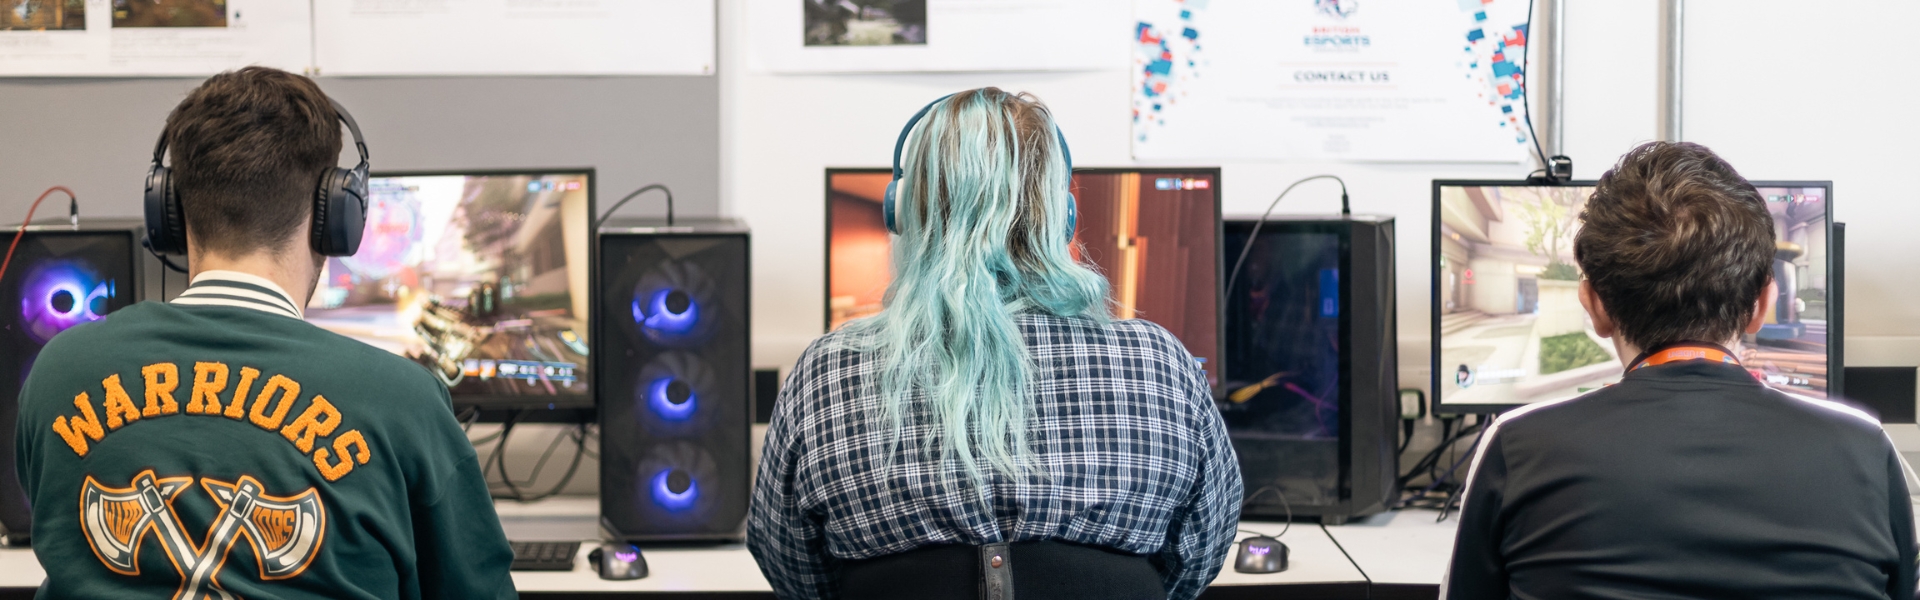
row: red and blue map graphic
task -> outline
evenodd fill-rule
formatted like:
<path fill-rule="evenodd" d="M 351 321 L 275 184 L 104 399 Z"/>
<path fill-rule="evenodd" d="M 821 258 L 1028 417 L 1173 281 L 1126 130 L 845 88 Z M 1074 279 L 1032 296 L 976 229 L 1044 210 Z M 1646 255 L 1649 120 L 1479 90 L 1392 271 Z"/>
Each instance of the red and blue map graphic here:
<path fill-rule="evenodd" d="M 1185 93 L 1180 84 L 1185 77 L 1199 77 L 1198 69 L 1204 64 L 1200 34 L 1195 22 L 1195 13 L 1206 8 L 1209 0 L 1180 0 L 1179 21 L 1164 28 L 1147 21 L 1139 21 L 1136 26 L 1134 41 L 1135 66 L 1141 76 L 1139 93 L 1135 95 L 1132 116 L 1139 141 L 1147 137 L 1145 125 L 1165 125 L 1164 109 Z M 1176 48 L 1185 59 L 1176 58 Z"/>
<path fill-rule="evenodd" d="M 1473 23 L 1464 35 L 1463 64 L 1467 77 L 1479 83 L 1478 97 L 1500 112 L 1499 126 L 1510 129 L 1517 143 L 1526 144 L 1529 140 L 1525 121 L 1525 72 L 1528 26 L 1524 21 L 1513 25 L 1498 25 L 1496 20 L 1489 17 L 1489 10 L 1497 0 L 1458 0 L 1461 10 L 1473 16 Z"/>

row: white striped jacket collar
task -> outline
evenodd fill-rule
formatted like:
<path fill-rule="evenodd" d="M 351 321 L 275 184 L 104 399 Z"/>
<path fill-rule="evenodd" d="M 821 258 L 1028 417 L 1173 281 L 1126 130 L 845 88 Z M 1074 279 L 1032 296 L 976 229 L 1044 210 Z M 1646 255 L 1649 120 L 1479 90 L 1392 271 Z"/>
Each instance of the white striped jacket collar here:
<path fill-rule="evenodd" d="M 170 302 L 175 305 L 192 306 L 223 306 L 253 309 L 272 314 L 299 319 L 304 318 L 300 305 L 280 286 L 265 278 L 241 272 L 220 270 L 208 270 L 194 277 L 187 290 Z"/>

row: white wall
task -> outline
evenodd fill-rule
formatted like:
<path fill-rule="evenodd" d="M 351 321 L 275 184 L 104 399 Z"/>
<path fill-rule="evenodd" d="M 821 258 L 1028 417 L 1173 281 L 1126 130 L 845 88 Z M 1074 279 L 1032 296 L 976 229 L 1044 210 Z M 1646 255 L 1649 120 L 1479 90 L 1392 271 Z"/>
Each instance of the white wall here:
<path fill-rule="evenodd" d="M 1846 362 L 1852 365 L 1910 366 L 1920 364 L 1920 240 L 1920 183 L 1914 175 L 1920 166 L 1920 109 L 1915 106 L 1920 90 L 1911 62 L 1920 56 L 1920 38 L 1910 30 L 1920 19 L 1920 2 L 1853 3 L 1841 8 L 1784 0 L 1691 0 L 1686 4 L 1683 139 L 1711 146 L 1749 178 L 1834 180 L 1834 219 L 1847 224 L 1846 289 Z"/>
<path fill-rule="evenodd" d="M 753 327 L 755 364 L 788 366 L 823 327 L 824 168 L 831 167 L 885 167 L 899 129 L 913 112 L 940 94 L 986 85 L 1034 93 L 1051 106 L 1074 147 L 1076 167 L 1142 165 L 1130 158 L 1129 72 L 1124 70 L 1064 73 L 988 73 L 795 76 L 748 72 L 744 0 L 721 0 L 722 211 L 746 220 L 754 229 Z M 1310 174 L 1333 173 L 1348 181 L 1353 211 L 1397 216 L 1402 385 L 1425 387 L 1428 360 L 1431 180 L 1438 178 L 1520 178 L 1530 165 L 1279 162 L 1221 164 L 1225 214 L 1257 214 L 1290 182 Z M 1573 58 L 1567 79 L 1569 91 L 1583 100 L 1568 103 L 1568 149 L 1581 176 L 1594 176 L 1618 154 L 1653 135 L 1653 52 L 1655 14 L 1653 0 L 1569 0 L 1568 54 Z M 1275 213 L 1332 213 L 1338 210 L 1338 189 L 1332 182 L 1315 182 L 1296 190 Z"/>

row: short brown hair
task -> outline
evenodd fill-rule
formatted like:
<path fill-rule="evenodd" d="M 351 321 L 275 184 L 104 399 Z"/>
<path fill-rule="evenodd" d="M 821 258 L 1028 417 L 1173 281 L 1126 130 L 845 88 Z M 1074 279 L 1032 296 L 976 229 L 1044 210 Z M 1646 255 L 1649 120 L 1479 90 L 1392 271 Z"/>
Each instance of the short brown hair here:
<path fill-rule="evenodd" d="M 249 67 L 216 75 L 191 92 L 168 116 L 164 134 L 172 162 L 173 180 L 190 234 L 202 248 L 224 254 L 243 255 L 276 247 L 295 234 L 300 224 L 310 218 L 313 194 L 324 170 L 336 165 L 343 141 L 335 109 L 317 85 L 306 77 L 267 67 Z"/>
<path fill-rule="evenodd" d="M 1601 177 L 1580 218 L 1582 226 L 1574 241 L 1575 258 L 1624 340 L 1644 349 L 1680 341 L 1721 342 L 1740 334 L 1770 280 L 1775 241 L 1772 219 L 1758 191 L 1729 164 L 1704 146 L 1690 143 L 1649 142 L 1632 150 Z"/>

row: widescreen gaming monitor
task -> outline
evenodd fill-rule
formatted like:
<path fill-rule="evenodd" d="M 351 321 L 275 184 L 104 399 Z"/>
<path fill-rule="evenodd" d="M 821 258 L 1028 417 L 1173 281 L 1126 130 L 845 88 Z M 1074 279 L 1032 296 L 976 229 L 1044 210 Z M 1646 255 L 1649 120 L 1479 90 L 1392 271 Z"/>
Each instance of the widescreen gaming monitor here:
<path fill-rule="evenodd" d="M 369 184 L 368 220 L 361 248 L 353 257 L 329 258 L 305 315 L 313 324 L 412 359 L 440 377 L 448 386 L 456 406 L 480 408 L 591 408 L 587 309 L 591 300 L 589 249 L 593 193 L 591 170 L 510 172 L 374 173 Z"/>
<path fill-rule="evenodd" d="M 1598 337 L 1578 299 L 1579 269 L 1573 254 L 1573 239 L 1594 184 L 1538 185 L 1520 182 L 1435 181 L 1433 234 L 1433 382 L 1435 413 L 1495 412 L 1534 402 L 1570 397 L 1620 380 L 1627 357 L 1619 356 L 1611 340 Z M 1774 219 L 1776 244 L 1773 276 L 1780 290 L 1760 332 L 1746 335 L 1731 349 L 1755 377 L 1783 391 L 1819 398 L 1828 396 L 1830 369 L 1837 369 L 1838 331 L 1828 331 L 1829 318 L 1838 319 L 1839 302 L 1829 305 L 1830 281 L 1838 276 L 1839 265 L 1831 244 L 1831 182 L 1753 182 Z"/>
<path fill-rule="evenodd" d="M 1221 331 L 1218 313 L 1220 270 L 1219 170 L 1215 168 L 1172 168 L 1164 169 L 1077 169 L 1072 180 L 1077 203 L 1076 254 L 1097 265 L 1109 279 L 1116 319 L 1141 318 L 1163 326 L 1181 340 L 1191 354 L 1207 365 L 1208 377 L 1217 386 Z M 835 329 L 850 320 L 877 314 L 891 277 L 890 238 L 882 214 L 882 200 L 892 173 L 886 169 L 830 169 L 827 173 L 827 330 Z"/>

